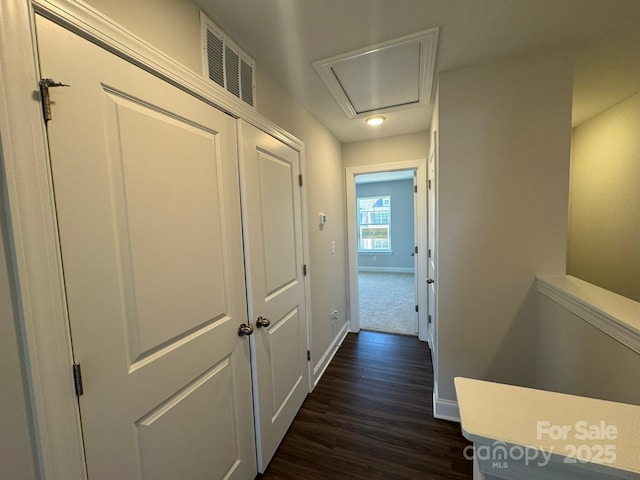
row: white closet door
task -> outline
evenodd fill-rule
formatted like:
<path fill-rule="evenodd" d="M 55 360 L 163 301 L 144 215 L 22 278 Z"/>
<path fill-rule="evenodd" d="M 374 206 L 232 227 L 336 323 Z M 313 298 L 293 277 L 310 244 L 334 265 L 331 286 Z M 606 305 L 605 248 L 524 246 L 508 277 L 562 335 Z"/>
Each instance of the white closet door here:
<path fill-rule="evenodd" d="M 304 280 L 303 275 L 302 226 L 299 177 L 300 159 L 298 152 L 267 134 L 248 124 L 240 122 L 240 133 L 243 211 L 246 254 L 249 267 L 247 271 L 250 311 L 255 332 L 251 340 L 254 354 L 254 386 L 259 471 L 263 473 L 308 393 L 307 330 Z"/>
<path fill-rule="evenodd" d="M 89 479 L 100 479 L 254 479 L 256 470 L 248 341 L 237 334 L 240 324 L 246 321 L 246 311 L 235 121 L 221 112 L 47 20 L 36 19 L 42 75 L 70 85 L 51 89 L 53 119 L 47 124 L 74 358 L 81 363 L 85 392 L 79 399 Z"/>

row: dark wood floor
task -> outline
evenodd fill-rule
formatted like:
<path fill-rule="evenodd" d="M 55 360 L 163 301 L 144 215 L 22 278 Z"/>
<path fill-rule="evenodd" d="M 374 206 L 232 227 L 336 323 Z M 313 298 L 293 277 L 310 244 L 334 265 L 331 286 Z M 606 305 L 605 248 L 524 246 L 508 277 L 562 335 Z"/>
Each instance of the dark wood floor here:
<path fill-rule="evenodd" d="M 463 458 L 463 450 L 469 443 L 461 436 L 459 424 L 434 419 L 432 409 L 433 374 L 428 345 L 412 337 L 362 331 L 358 334 L 349 334 L 314 391 L 309 395 L 264 475 L 259 479 L 395 479 L 472 480 L 472 463 Z"/>

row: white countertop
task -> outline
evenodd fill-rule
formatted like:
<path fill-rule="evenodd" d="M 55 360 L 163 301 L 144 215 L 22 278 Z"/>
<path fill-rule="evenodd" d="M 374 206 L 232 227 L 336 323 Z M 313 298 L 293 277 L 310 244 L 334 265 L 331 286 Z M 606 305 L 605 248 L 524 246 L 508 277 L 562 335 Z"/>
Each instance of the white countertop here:
<path fill-rule="evenodd" d="M 578 456 L 591 461 L 576 463 L 581 468 L 603 472 L 603 465 L 607 469 L 621 470 L 632 474 L 629 478 L 640 478 L 640 406 L 619 403 L 458 377 L 455 382 L 460 412 L 462 430 L 465 437 L 475 443 L 491 444 L 497 442 L 534 448 L 540 451 L 560 455 L 555 459 L 575 456 L 578 450 Z"/>

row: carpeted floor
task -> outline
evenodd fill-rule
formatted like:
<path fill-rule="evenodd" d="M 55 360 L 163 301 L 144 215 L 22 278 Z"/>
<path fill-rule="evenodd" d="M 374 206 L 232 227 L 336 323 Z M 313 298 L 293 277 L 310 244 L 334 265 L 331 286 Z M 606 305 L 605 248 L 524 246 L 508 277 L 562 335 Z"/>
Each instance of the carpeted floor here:
<path fill-rule="evenodd" d="M 413 273 L 395 273 L 359 272 L 359 293 L 360 325 L 361 329 L 410 335 L 417 335 L 417 316 L 415 310 L 415 286 Z"/>

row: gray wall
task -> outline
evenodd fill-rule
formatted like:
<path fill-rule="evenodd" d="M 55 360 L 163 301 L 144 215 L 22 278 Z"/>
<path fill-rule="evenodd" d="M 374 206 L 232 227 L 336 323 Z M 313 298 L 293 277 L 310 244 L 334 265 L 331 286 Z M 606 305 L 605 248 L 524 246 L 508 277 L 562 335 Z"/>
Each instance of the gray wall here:
<path fill-rule="evenodd" d="M 0 379 L 1 383 L 0 390 L 0 477 L 4 480 L 28 480 L 36 478 L 34 467 L 35 463 L 31 439 L 27 404 L 26 383 L 18 324 L 18 317 L 15 306 L 7 223 L 4 184 L 4 179 L 0 177 L 0 248 Z"/>
<path fill-rule="evenodd" d="M 439 155 L 437 191 L 438 226 L 437 239 L 437 357 L 438 393 L 443 400 L 455 400 L 454 376 L 462 376 L 527 386 L 535 383 L 535 343 L 537 314 L 536 275 L 561 275 L 565 274 L 572 94 L 572 65 L 561 54 L 527 54 L 497 60 L 441 74 L 439 80 Z"/>
<path fill-rule="evenodd" d="M 638 377 L 640 370 L 640 355 L 557 303 L 539 293 L 538 298 L 539 313 L 537 343 L 536 387 L 541 389 L 626 403 L 640 405 L 640 383 Z"/>
<path fill-rule="evenodd" d="M 414 248 L 414 205 L 413 180 L 405 180 L 359 184 L 356 185 L 356 197 L 369 197 L 385 195 L 391 196 L 391 254 L 381 253 L 371 254 L 367 253 L 358 255 L 358 266 L 362 267 L 387 269 L 392 268 L 400 268 L 405 269 L 414 267 L 414 258 L 410 254 Z"/>

